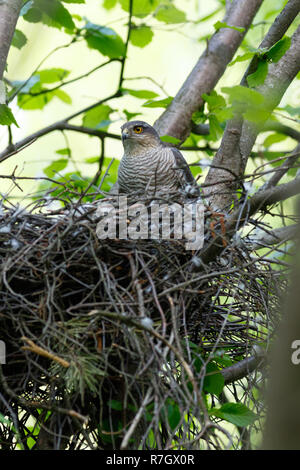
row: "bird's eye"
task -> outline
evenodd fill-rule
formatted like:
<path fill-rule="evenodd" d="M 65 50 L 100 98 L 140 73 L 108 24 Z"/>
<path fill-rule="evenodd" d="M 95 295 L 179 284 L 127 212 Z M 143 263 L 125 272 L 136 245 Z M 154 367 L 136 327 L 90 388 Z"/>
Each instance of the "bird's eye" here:
<path fill-rule="evenodd" d="M 138 134 L 142 133 L 143 129 L 143 127 L 141 126 L 135 126 L 134 128 L 134 132 Z"/>

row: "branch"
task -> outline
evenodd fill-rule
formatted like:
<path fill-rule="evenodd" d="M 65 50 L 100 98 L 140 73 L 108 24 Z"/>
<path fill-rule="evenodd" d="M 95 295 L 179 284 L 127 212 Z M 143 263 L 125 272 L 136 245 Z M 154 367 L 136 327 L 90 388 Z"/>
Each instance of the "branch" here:
<path fill-rule="evenodd" d="M 249 241 L 251 245 L 251 250 L 255 251 L 261 248 L 268 246 L 276 245 L 295 238 L 299 232 L 299 228 L 298 224 L 288 226 L 279 228 L 269 231 L 264 230 L 260 230 L 255 236 L 251 237 Z"/>
<path fill-rule="evenodd" d="M 275 131 L 279 133 L 284 134 L 300 142 L 300 132 L 293 128 L 276 121 L 270 119 L 266 122 L 261 130 L 261 132 L 271 131 Z M 195 124 L 192 122 L 191 132 L 197 135 L 209 135 L 210 129 L 208 124 Z"/>
<path fill-rule="evenodd" d="M 209 41 L 206 49 L 196 64 L 194 68 L 167 109 L 159 118 L 154 125 L 161 135 L 171 135 L 181 140 L 185 140 L 191 129 L 191 122 L 192 114 L 200 108 L 203 104 L 202 93 L 208 93 L 213 89 L 224 72 L 228 63 L 231 61 L 252 22 L 254 17 L 263 0 L 233 0 L 231 7 L 223 21 L 230 25 L 245 28 L 244 33 L 228 28 L 222 28 L 215 33 Z"/>
<path fill-rule="evenodd" d="M 133 0 L 130 0 L 129 11 L 128 29 L 124 55 L 122 59 L 115 59 L 121 61 L 121 67 L 117 92 L 106 98 L 102 99 L 91 105 L 83 109 L 76 112 L 64 119 L 56 122 L 26 137 L 13 145 L 8 145 L 4 151 L 0 153 L 0 163 L 18 152 L 25 147 L 36 141 L 37 139 L 54 131 L 61 130 L 70 130 L 97 136 L 101 138 L 110 137 L 108 138 L 119 139 L 119 136 L 105 132 L 80 126 L 75 126 L 68 124 L 69 121 L 90 110 L 112 99 L 122 96 L 122 87 L 124 71 L 131 30 L 132 20 L 132 16 Z M 72 80 L 75 81 L 93 72 L 97 69 L 112 62 L 112 60 L 110 60 L 84 75 Z"/>
<path fill-rule="evenodd" d="M 121 62 L 121 59 L 117 58 L 113 58 L 97 66 L 85 73 L 73 78 L 69 80 L 63 81 L 58 85 L 53 87 L 53 88 L 44 89 L 40 91 L 35 93 L 33 92 L 26 92 L 26 94 L 30 96 L 35 97 L 45 94 L 50 93 L 67 85 L 71 84 L 89 76 L 100 69 L 109 64 L 115 62 Z M 27 81 L 16 91 L 20 92 L 22 88 L 27 82 Z M 30 79 L 33 75 L 33 74 L 28 78 Z M 12 99 L 10 96 L 10 101 L 12 101 Z M 16 96 L 14 93 L 13 98 Z M 13 87 L 12 83 L 10 86 Z"/>
<path fill-rule="evenodd" d="M 94 108 L 111 99 L 121 96 L 121 92 L 118 91 L 112 95 L 93 104 L 79 111 L 74 113 L 63 120 L 54 123 L 39 130 L 28 136 L 16 143 L 7 147 L 4 151 L 0 153 L 0 163 L 13 155 L 17 153 L 25 147 L 31 144 L 41 137 L 55 131 L 70 130 L 80 132 L 91 135 L 97 136 L 101 138 L 107 137 L 115 139 L 119 138 L 119 136 L 102 131 L 90 128 L 68 124 L 68 121 Z"/>
<path fill-rule="evenodd" d="M 300 0 L 289 0 L 285 7 L 279 14 L 276 18 L 274 22 L 271 26 L 267 34 L 261 43 L 259 47 L 262 48 L 269 48 L 282 38 L 288 29 L 299 13 L 300 9 Z M 256 71 L 257 65 L 257 56 L 254 56 L 242 79 L 241 85 L 247 86 L 247 82 L 246 80 L 247 76 Z"/>
<path fill-rule="evenodd" d="M 288 156 L 287 157 L 283 164 L 276 168 L 274 172 L 274 173 L 264 185 L 262 189 L 264 190 L 268 189 L 277 185 L 280 180 L 286 173 L 294 164 L 298 159 L 300 155 L 300 144 L 298 144 L 294 151 Z"/>
<path fill-rule="evenodd" d="M 1 0 L 0 3 L 0 80 L 2 80 L 6 65 L 7 58 L 9 50 L 19 15 L 22 4 L 22 0 Z"/>
<path fill-rule="evenodd" d="M 129 43 L 132 27 L 132 22 L 133 4 L 133 0 L 129 0 L 129 15 L 128 24 L 127 35 L 125 45 L 125 51 L 123 57 L 121 61 L 121 68 L 119 82 L 119 87 L 117 87 L 121 90 L 124 79 L 125 64 L 126 62 L 128 49 Z"/>
<path fill-rule="evenodd" d="M 300 178 L 295 178 L 294 180 L 288 183 L 282 184 L 276 187 L 265 190 L 259 191 L 246 202 L 240 210 L 240 208 L 234 211 L 228 218 L 225 227 L 226 238 L 230 239 L 235 232 L 243 225 L 247 222 L 249 218 L 260 210 L 264 210 L 269 206 L 294 196 L 300 193 Z M 199 254 L 202 261 L 201 265 L 192 267 L 194 271 L 201 271 L 203 268 L 203 264 L 207 264 L 215 259 L 224 249 L 223 243 L 224 239 L 224 235 L 217 235 Z"/>
<path fill-rule="evenodd" d="M 265 124 L 262 130 L 262 132 L 269 131 L 275 131 L 279 133 L 284 134 L 299 142 L 300 142 L 300 132 L 293 128 L 283 124 L 277 121 L 270 120 L 265 123 Z"/>
<path fill-rule="evenodd" d="M 260 367 L 262 367 L 264 363 L 264 354 L 258 351 L 258 353 L 237 363 L 236 363 L 231 366 L 221 370 L 221 375 L 222 374 L 225 381 L 225 385 L 234 382 L 247 376 L 252 372 Z"/>
<path fill-rule="evenodd" d="M 243 121 L 239 115 L 228 122 L 223 137 L 220 148 L 213 160 L 213 165 L 222 167 L 222 169 L 211 169 L 209 172 L 205 181 L 208 185 L 217 181 L 218 185 L 214 186 L 214 190 L 209 189 L 205 191 L 205 195 L 209 198 L 212 206 L 221 210 L 231 203 L 233 191 L 236 189 L 237 181 L 233 179 L 228 182 L 228 169 L 230 169 L 240 178 L 243 174 L 250 154 L 259 132 L 264 122 L 260 123 L 260 127 L 255 122 Z M 263 85 L 256 88 L 265 97 L 266 107 L 270 112 L 278 105 L 282 97 L 299 70 L 300 58 L 300 28 L 299 26 L 292 38 L 291 46 L 284 56 L 276 63 L 270 64 L 268 74 Z"/>

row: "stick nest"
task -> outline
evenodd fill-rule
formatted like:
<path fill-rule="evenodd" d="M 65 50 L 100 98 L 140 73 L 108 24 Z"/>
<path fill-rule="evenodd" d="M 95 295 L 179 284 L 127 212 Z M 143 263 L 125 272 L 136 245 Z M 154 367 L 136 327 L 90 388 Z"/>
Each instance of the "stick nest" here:
<path fill-rule="evenodd" d="M 180 240 L 99 240 L 96 235 L 96 222 L 89 213 L 81 216 L 76 210 L 76 204 L 65 214 L 50 214 L 36 204 L 32 211 L 3 207 L 0 220 L 1 289 L 0 318 L 1 339 L 6 343 L 6 364 L 2 366 L 0 411 L 4 417 L 0 427 L 0 441 L 3 449 L 24 448 L 52 449 L 173 448 L 223 448 L 229 445 L 238 446 L 241 436 L 235 440 L 214 416 L 208 416 L 207 407 L 210 402 L 217 406 L 225 400 L 224 379 L 220 371 L 232 366 L 253 354 L 253 346 L 266 346 L 276 322 L 279 291 L 277 279 L 267 263 L 252 258 L 245 244 L 235 242 L 227 245 L 220 256 L 200 270 L 198 254 L 186 250 Z M 253 397 L 251 386 L 262 382 L 262 375 L 257 372 L 235 386 L 228 386 L 237 401 L 254 404 L 254 411 L 259 411 L 261 402 Z"/>

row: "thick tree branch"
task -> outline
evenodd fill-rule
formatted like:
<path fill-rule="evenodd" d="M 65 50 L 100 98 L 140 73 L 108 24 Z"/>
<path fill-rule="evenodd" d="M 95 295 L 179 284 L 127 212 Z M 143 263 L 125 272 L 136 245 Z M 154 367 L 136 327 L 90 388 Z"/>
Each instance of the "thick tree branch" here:
<path fill-rule="evenodd" d="M 295 140 L 300 141 L 300 132 L 293 128 L 289 126 L 285 125 L 280 122 L 276 121 L 270 119 L 266 122 L 260 132 L 274 131 L 288 136 Z M 211 132 L 208 124 L 196 124 L 192 123 L 192 127 L 191 130 L 194 134 L 199 135 L 207 135 Z"/>
<path fill-rule="evenodd" d="M 7 58 L 9 50 L 19 15 L 22 3 L 22 0 L 1 0 L 0 3 L 0 80 L 2 80 L 6 65 Z"/>
<path fill-rule="evenodd" d="M 252 22 L 254 17 L 263 0 L 233 0 L 228 13 L 225 17 L 223 21 L 230 25 L 245 28 L 243 33 L 229 28 L 222 28 L 215 33 L 210 40 L 206 49 L 196 64 L 194 68 L 167 109 L 154 124 L 160 135 L 171 135 L 184 141 L 191 129 L 191 122 L 192 114 L 203 105 L 202 95 L 211 91 L 225 71 L 227 65 L 232 59 L 241 42 Z"/>
<path fill-rule="evenodd" d="M 205 183 L 209 186 L 217 181 L 221 182 L 218 186 L 214 186 L 213 191 L 208 189 L 204 192 L 210 199 L 212 205 L 222 209 L 232 202 L 232 191 L 235 189 L 236 181 L 228 182 L 228 173 L 227 169 L 231 169 L 239 176 L 243 175 L 247 161 L 259 131 L 264 123 L 261 123 L 260 128 L 249 122 L 243 122 L 242 116 L 237 116 L 227 123 L 220 148 L 213 160 L 213 166 L 223 168 L 223 170 L 214 168 L 209 171 Z M 299 32 L 299 27 L 293 37 L 293 41 L 291 47 L 278 63 L 269 65 L 269 72 L 264 84 L 257 89 L 262 93 L 266 98 L 270 111 L 278 104 L 285 91 L 299 70 L 300 57 Z M 277 17 L 260 46 L 269 48 L 281 38 L 299 12 L 300 0 L 290 0 L 283 11 Z M 246 80 L 248 73 L 253 71 L 252 69 L 255 63 L 255 58 L 247 70 L 241 82 L 242 85 L 247 85 Z"/>
<path fill-rule="evenodd" d="M 279 133 L 284 134 L 299 142 L 300 142 L 300 132 L 293 128 L 289 126 L 283 124 L 277 121 L 271 120 L 270 120 L 265 123 L 262 132 L 269 131 L 274 131 Z"/>
<path fill-rule="evenodd" d="M 274 22 L 271 26 L 267 34 L 261 43 L 259 47 L 262 48 L 269 48 L 282 38 L 299 13 L 300 11 L 300 0 L 289 0 L 287 4 L 284 8 L 279 14 L 276 18 Z M 257 66 L 257 56 L 254 56 L 251 62 L 244 75 L 241 83 L 243 86 L 247 86 L 247 76 L 255 71 Z"/>
<path fill-rule="evenodd" d="M 213 165 L 224 169 L 211 169 L 207 177 L 205 182 L 209 184 L 219 181 L 218 187 L 214 187 L 213 191 L 209 189 L 205 191 L 205 195 L 209 198 L 211 204 L 221 210 L 231 203 L 233 193 L 237 182 L 233 179 L 228 181 L 228 168 L 240 177 L 243 175 L 251 151 L 261 127 L 265 123 L 261 122 L 260 127 L 254 122 L 244 121 L 238 116 L 227 124 L 220 148 L 213 160 Z M 292 38 L 292 43 L 290 48 L 279 62 L 270 65 L 268 75 L 263 85 L 256 89 L 264 96 L 267 109 L 271 112 L 279 103 L 286 90 L 298 72 L 300 67 L 300 28 L 299 26 Z M 221 180 L 227 179 L 225 183 Z"/>
<path fill-rule="evenodd" d="M 283 242 L 294 239 L 297 235 L 299 230 L 299 226 L 297 224 L 293 224 L 293 225 L 282 227 L 269 231 L 261 230 L 252 237 L 250 239 L 251 249 L 254 251 L 267 246 L 271 246 L 276 245 Z"/>
<path fill-rule="evenodd" d="M 247 376 L 252 372 L 263 366 L 265 362 L 264 359 L 264 355 L 259 350 L 258 353 L 237 363 L 236 363 L 231 366 L 221 370 L 221 375 L 222 373 L 226 385 L 235 381 L 243 378 Z"/>
<path fill-rule="evenodd" d="M 292 181 L 263 191 L 259 191 L 253 196 L 247 200 L 243 207 L 236 210 L 228 217 L 225 227 L 226 239 L 230 239 L 235 232 L 249 220 L 249 217 L 273 204 L 287 199 L 300 193 L 300 178 L 296 178 Z M 223 243 L 224 239 L 224 235 L 217 235 L 199 254 L 203 263 L 207 264 L 215 259 L 224 249 Z M 194 270 L 203 270 L 203 264 L 194 268 Z"/>

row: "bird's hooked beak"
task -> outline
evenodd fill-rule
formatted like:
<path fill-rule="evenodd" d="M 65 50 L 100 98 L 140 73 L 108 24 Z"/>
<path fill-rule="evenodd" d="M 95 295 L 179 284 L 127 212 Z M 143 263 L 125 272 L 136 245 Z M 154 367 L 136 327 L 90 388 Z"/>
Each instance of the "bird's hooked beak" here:
<path fill-rule="evenodd" d="M 122 140 L 123 142 L 127 139 L 129 138 L 129 133 L 128 129 L 124 129 L 122 133 Z"/>

